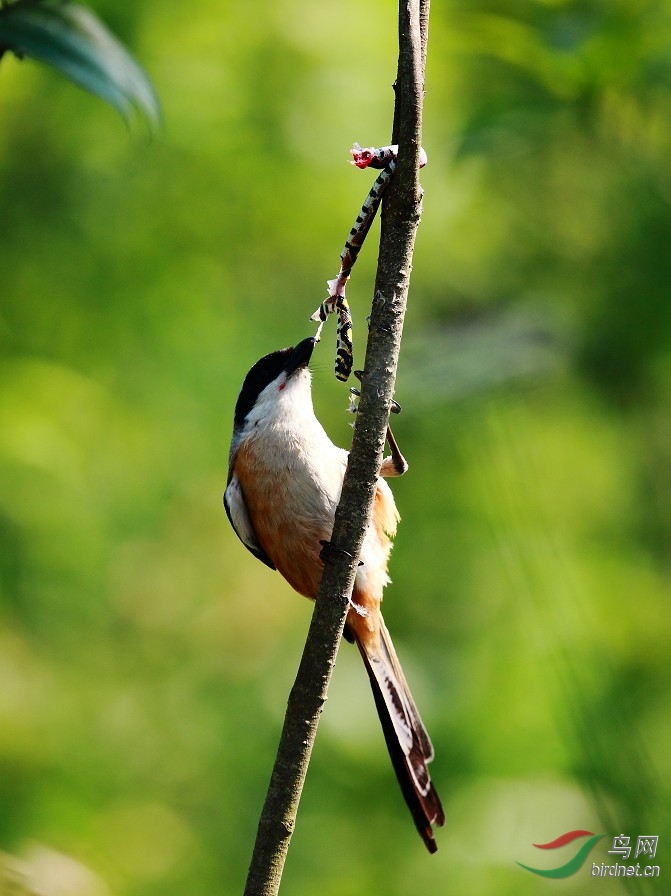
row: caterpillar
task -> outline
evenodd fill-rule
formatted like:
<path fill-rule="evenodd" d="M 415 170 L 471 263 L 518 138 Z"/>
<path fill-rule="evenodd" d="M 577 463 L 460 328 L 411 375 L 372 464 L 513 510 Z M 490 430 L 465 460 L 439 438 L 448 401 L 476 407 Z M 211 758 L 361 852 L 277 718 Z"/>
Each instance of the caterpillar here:
<path fill-rule="evenodd" d="M 350 231 L 340 255 L 340 267 L 337 277 L 327 282 L 328 296 L 311 316 L 311 320 L 320 322 L 315 339 L 319 340 L 323 326 L 329 315 L 336 312 L 338 319 L 336 342 L 335 375 L 338 380 L 345 382 L 349 377 L 353 366 L 353 336 L 351 312 L 345 294 L 346 284 L 378 209 L 384 192 L 390 181 L 396 166 L 398 146 L 394 145 L 377 148 L 363 148 L 356 142 L 350 151 L 352 164 L 361 169 L 367 168 L 382 169 L 372 186 Z M 426 153 L 420 149 L 420 168 L 427 163 Z"/>

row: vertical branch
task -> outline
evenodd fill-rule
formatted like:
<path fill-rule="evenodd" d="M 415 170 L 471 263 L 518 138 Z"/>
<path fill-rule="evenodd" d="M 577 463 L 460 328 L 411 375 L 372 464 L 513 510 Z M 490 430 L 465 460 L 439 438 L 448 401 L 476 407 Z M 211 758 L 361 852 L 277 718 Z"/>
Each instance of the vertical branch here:
<path fill-rule="evenodd" d="M 365 532 L 370 519 L 384 445 L 390 402 L 393 394 L 415 237 L 421 211 L 421 193 L 418 176 L 426 39 L 428 24 L 428 0 L 399 0 L 399 53 L 394 120 L 399 146 L 397 169 L 384 201 L 378 265 L 362 389 L 352 447 L 331 539 L 340 549 L 325 566 L 302 658 L 290 696 L 276 759 L 260 820 L 244 896 L 275 896 L 278 891 L 314 740 L 344 625 Z"/>

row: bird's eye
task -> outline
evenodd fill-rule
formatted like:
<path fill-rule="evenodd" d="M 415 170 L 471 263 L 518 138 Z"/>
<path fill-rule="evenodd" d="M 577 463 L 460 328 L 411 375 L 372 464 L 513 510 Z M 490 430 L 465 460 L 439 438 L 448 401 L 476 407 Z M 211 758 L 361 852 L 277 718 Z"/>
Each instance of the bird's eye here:
<path fill-rule="evenodd" d="M 286 382 L 282 382 L 279 386 L 278 391 L 282 391 L 286 386 Z"/>

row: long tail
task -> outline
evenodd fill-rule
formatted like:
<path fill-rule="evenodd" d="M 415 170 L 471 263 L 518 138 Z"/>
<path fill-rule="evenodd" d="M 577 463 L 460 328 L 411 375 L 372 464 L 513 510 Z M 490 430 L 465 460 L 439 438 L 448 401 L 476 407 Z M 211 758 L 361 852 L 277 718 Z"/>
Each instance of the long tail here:
<path fill-rule="evenodd" d="M 407 684 L 388 631 L 380 615 L 380 634 L 379 645 L 374 648 L 365 644 L 353 633 L 367 670 L 387 746 L 398 781 L 417 828 L 429 852 L 434 853 L 437 849 L 431 825 L 443 826 L 445 818 L 439 797 L 432 783 L 427 766 L 434 756 L 434 750 Z"/>

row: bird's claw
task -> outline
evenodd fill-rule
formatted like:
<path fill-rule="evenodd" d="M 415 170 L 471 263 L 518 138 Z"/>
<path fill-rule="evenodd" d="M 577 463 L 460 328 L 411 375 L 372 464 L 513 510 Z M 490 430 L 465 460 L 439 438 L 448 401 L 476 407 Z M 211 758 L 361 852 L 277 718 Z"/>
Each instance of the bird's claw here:
<path fill-rule="evenodd" d="M 327 540 L 320 540 L 319 542 L 322 547 L 319 556 L 320 560 L 325 563 L 333 564 L 332 554 L 337 553 L 345 555 L 352 560 L 355 559 L 351 553 Z M 358 565 L 363 567 L 363 561 L 359 561 Z"/>

